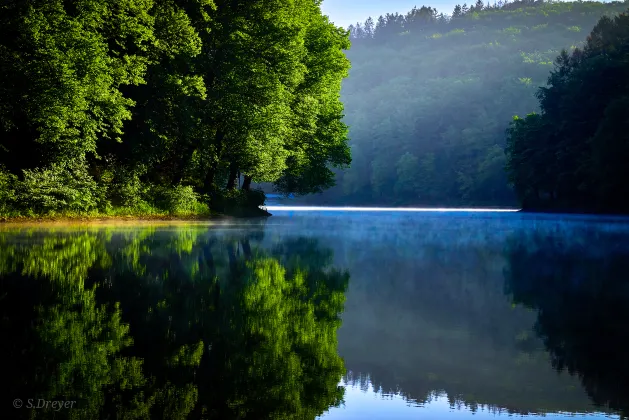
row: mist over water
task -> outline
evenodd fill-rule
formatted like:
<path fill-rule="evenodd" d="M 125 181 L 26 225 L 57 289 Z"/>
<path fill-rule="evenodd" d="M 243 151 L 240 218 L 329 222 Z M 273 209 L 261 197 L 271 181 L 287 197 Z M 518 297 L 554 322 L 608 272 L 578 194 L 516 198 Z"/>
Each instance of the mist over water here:
<path fill-rule="evenodd" d="M 624 280 L 629 268 L 629 225 L 626 218 L 487 212 L 338 211 L 280 211 L 269 219 L 169 225 L 34 228 L 5 226 L 0 232 L 0 305 L 3 372 L 8 401 L 3 407 L 3 418 L 15 418 L 11 400 L 30 395 L 47 399 L 77 395 L 79 414 L 93 419 L 143 409 L 154 418 L 240 418 L 379 419 L 532 416 L 594 418 L 627 414 L 629 389 L 629 364 L 625 350 L 629 340 L 629 288 Z"/>

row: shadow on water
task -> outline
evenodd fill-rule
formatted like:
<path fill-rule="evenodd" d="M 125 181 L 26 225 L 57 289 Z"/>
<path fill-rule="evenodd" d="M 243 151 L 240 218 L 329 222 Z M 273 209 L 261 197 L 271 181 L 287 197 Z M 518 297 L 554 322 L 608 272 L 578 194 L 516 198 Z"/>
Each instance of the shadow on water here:
<path fill-rule="evenodd" d="M 349 276 L 330 267 L 331 253 L 312 240 L 296 239 L 267 250 L 260 245 L 264 232 L 257 228 L 209 231 L 201 227 L 158 229 L 147 227 L 139 229 L 8 230 L 0 232 L 0 328 L 3 398 L 1 418 L 107 418 L 312 419 L 342 402 L 343 388 L 338 385 L 345 370 L 342 359 L 337 355 L 337 334 Z M 76 401 L 71 410 L 27 409 L 28 399 L 36 406 L 39 400 Z M 10 406 L 19 397 L 25 405 L 20 411 Z"/>
<path fill-rule="evenodd" d="M 451 408 L 463 407 L 471 412 L 485 411 L 523 415 L 561 413 L 603 413 L 618 414 L 625 410 L 628 392 L 626 385 L 628 356 L 625 351 L 629 326 L 629 299 L 622 261 L 629 261 L 629 230 L 626 223 L 610 223 L 578 217 L 480 216 L 430 216 L 366 215 L 342 222 L 343 215 L 312 215 L 321 234 L 334 248 L 339 263 L 348 267 L 352 276 L 339 337 L 339 350 L 349 372 L 343 380 L 352 387 L 370 389 L 381 397 L 402 396 L 412 405 L 427 407 L 434 404 L 435 396 L 444 396 Z M 583 351 L 569 357 L 579 357 L 582 364 L 558 375 L 551 367 L 557 367 L 557 346 L 565 352 Z M 547 313 L 554 315 L 554 329 L 539 330 Z M 581 288 L 579 301 L 564 292 L 578 282 Z M 562 334 L 569 334 L 575 342 L 573 348 L 566 348 Z M 523 290 L 528 292 L 529 305 L 523 305 Z M 352 415 L 352 405 L 349 399 L 345 410 Z M 306 221 L 293 214 L 296 224 Z M 379 405 L 367 401 L 373 411 Z M 549 283 L 545 276 L 552 276 L 555 283 Z"/>
<path fill-rule="evenodd" d="M 629 416 L 629 271 L 629 245 L 626 232 L 619 232 L 613 229 L 577 229 L 558 235 L 545 231 L 536 231 L 513 238 L 507 242 L 507 254 L 509 265 L 505 271 L 506 289 L 515 302 L 534 309 L 537 313 L 535 330 L 550 353 L 552 366 L 558 371 L 566 371 L 579 378 L 588 395 L 597 406 L 621 412 L 624 416 Z"/>

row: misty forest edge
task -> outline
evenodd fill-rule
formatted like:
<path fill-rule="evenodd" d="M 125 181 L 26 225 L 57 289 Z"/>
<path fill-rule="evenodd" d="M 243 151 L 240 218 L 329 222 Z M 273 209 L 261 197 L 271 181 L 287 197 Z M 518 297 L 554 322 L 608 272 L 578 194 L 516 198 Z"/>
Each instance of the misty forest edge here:
<path fill-rule="evenodd" d="M 202 216 L 220 213 L 249 216 L 264 214 L 265 193 L 251 184 L 273 185 L 274 191 L 343 203 L 401 205 L 520 205 L 524 210 L 627 213 L 629 140 L 629 19 L 626 2 L 522 2 L 457 6 L 449 17 L 429 7 L 415 8 L 406 15 L 392 14 L 344 29 L 331 24 L 315 0 L 244 2 L 202 0 L 56 1 L 9 1 L 0 6 L 0 71 L 4 78 L 0 91 L 0 218 L 66 215 L 97 216 L 147 215 Z M 386 78 L 382 68 L 402 60 L 409 74 Z M 583 37 L 579 23 L 594 28 L 582 46 L 549 44 Z M 389 86 L 388 95 L 372 104 L 364 102 Z M 419 74 L 422 66 L 433 63 L 435 72 Z M 448 111 L 433 119 L 427 109 Z M 382 108 L 391 114 L 384 118 L 376 115 Z M 460 60 L 466 54 L 475 56 L 476 60 Z M 398 103 L 386 103 L 397 95 Z"/>

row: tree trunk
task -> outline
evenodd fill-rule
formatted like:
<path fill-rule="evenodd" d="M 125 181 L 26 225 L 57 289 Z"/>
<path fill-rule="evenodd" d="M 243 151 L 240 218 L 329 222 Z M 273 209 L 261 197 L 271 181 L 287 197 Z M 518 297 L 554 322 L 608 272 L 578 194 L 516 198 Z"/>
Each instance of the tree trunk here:
<path fill-rule="evenodd" d="M 249 191 L 250 189 L 251 184 L 252 180 L 252 177 L 248 175 L 245 175 L 242 187 L 242 190 Z"/>
<path fill-rule="evenodd" d="M 216 160 L 212 167 L 207 171 L 205 179 L 203 188 L 206 193 L 212 192 L 214 182 L 215 174 L 219 164 L 221 156 L 221 152 L 223 147 L 223 141 L 225 136 L 223 132 L 219 130 L 216 132 L 215 139 L 214 143 L 216 148 Z"/>
<path fill-rule="evenodd" d="M 173 177 L 173 184 L 176 185 L 180 184 L 183 178 L 185 170 L 186 164 L 191 161 L 192 157 L 194 153 L 194 147 L 189 147 L 182 153 L 182 157 L 176 164 L 176 168 L 175 173 Z"/>
<path fill-rule="evenodd" d="M 235 189 L 237 184 L 238 179 L 238 171 L 235 163 L 231 162 L 229 168 L 229 176 L 226 187 L 227 190 L 230 191 Z"/>
<path fill-rule="evenodd" d="M 203 188 L 206 193 L 209 193 L 212 189 L 214 181 L 215 173 L 215 168 L 213 167 L 211 168 L 210 168 L 206 174 L 204 181 L 204 186 Z"/>

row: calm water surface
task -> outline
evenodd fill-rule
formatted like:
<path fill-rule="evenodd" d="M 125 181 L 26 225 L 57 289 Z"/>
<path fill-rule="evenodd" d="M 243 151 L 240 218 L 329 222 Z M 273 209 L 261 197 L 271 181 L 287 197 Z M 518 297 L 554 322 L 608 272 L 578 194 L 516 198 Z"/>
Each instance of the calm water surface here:
<path fill-rule="evenodd" d="M 159 419 L 201 418 L 216 419 L 437 419 L 545 416 L 549 418 L 624 418 L 629 412 L 629 219 L 512 213 L 345 211 L 300 211 L 275 209 L 268 220 L 209 224 L 70 227 L 0 227 L 0 330 L 2 393 L 0 418 Z M 73 403 L 52 409 L 52 401 Z"/>

